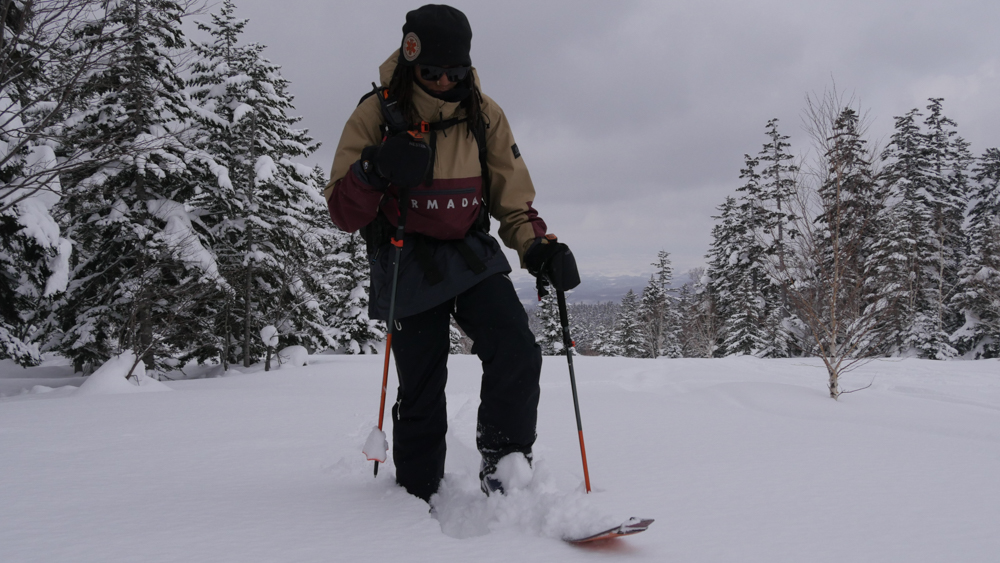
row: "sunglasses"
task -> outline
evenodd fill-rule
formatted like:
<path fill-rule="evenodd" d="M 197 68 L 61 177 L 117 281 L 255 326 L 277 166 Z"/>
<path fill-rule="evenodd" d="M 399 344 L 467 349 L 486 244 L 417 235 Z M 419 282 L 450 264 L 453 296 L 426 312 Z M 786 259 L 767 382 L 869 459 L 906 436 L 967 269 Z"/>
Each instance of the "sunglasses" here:
<path fill-rule="evenodd" d="M 446 75 L 449 81 L 456 83 L 466 78 L 471 68 L 467 66 L 447 68 L 427 65 L 421 65 L 420 70 L 420 75 L 424 80 L 435 81 L 439 79 L 442 75 Z"/>

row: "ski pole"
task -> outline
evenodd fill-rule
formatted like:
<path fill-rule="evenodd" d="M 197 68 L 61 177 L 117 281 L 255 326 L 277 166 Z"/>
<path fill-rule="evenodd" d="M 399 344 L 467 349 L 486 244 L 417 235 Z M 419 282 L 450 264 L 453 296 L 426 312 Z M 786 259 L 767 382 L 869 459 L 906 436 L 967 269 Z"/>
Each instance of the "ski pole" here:
<path fill-rule="evenodd" d="M 398 223 L 395 236 L 389 240 L 395 248 L 391 286 L 389 311 L 387 322 L 387 334 L 378 424 L 378 429 L 382 431 L 384 415 L 390 355 L 395 322 L 394 312 L 397 289 L 399 267 L 403 245 L 405 223 L 410 201 L 407 188 L 403 187 L 400 190 Z M 377 478 L 379 463 L 376 459 L 374 463 L 374 476 Z"/>
<path fill-rule="evenodd" d="M 587 493 L 591 492 L 589 476 L 578 396 L 572 357 L 572 353 L 574 344 L 570 336 L 567 309 L 564 290 L 556 290 L 556 293 L 563 338 L 564 347 L 566 351 L 573 399 L 581 453 L 585 483 Z"/>

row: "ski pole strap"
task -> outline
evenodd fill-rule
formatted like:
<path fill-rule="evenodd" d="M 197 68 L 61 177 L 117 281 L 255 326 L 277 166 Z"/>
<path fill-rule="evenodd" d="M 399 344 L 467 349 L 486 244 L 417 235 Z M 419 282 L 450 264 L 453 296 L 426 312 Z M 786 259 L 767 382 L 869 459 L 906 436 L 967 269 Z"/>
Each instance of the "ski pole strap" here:
<path fill-rule="evenodd" d="M 536 289 L 539 302 L 546 296 L 549 295 L 548 287 L 548 283 L 542 274 L 536 277 Z"/>

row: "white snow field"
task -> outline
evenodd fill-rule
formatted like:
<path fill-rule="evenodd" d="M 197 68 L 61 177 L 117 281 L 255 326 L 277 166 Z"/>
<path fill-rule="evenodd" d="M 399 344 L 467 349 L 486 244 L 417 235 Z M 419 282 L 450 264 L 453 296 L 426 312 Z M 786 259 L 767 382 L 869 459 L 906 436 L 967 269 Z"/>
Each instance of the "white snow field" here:
<path fill-rule="evenodd" d="M 450 426 L 447 476 L 432 516 L 426 504 L 394 486 L 392 456 L 375 477 L 361 450 L 378 416 L 381 356 L 308 356 L 308 366 L 264 372 L 258 367 L 217 377 L 172 381 L 139 380 L 164 392 L 126 393 L 120 385 L 101 384 L 82 394 L 68 366 L 50 365 L 27 370 L 0 363 L 0 472 L 0 561 L 5 563 L 306 562 L 386 561 L 417 562 L 645 561 L 670 562 L 1000 562 L 1000 361 L 874 361 L 845 377 L 844 388 L 872 386 L 834 401 L 825 395 L 825 372 L 816 359 L 637 360 L 581 357 L 575 358 L 593 494 L 583 493 L 583 475 L 565 357 L 545 358 L 533 476 L 517 470 L 522 486 L 505 497 L 484 497 L 476 482 L 479 460 L 474 444 L 480 366 L 474 356 L 452 356 L 448 389 Z M 563 535 L 588 533 L 631 516 L 656 518 L 648 532 L 582 548 L 559 541 Z M 197 375 L 219 375 L 204 367 Z"/>

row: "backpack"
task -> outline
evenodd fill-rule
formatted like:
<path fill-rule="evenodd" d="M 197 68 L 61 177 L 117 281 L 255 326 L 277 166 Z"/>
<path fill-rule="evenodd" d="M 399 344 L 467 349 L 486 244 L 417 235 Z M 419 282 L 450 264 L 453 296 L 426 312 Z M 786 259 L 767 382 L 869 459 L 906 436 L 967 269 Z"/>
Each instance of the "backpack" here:
<path fill-rule="evenodd" d="M 436 157 L 436 133 L 468 121 L 468 117 L 454 118 L 433 123 L 422 121 L 413 125 L 407 121 L 398 107 L 397 100 L 390 96 L 388 88 L 378 86 L 373 82 L 373 89 L 359 99 L 358 106 L 373 95 L 379 100 L 383 121 L 382 129 L 383 141 L 389 137 L 404 132 L 411 132 L 430 135 L 430 145 L 432 162 L 425 180 L 425 185 L 429 185 L 433 180 L 433 161 Z M 470 229 L 470 233 L 477 230 L 488 233 L 490 228 L 489 216 L 490 178 L 487 160 L 486 121 L 480 118 L 471 132 L 477 143 L 482 179 L 481 204 L 478 217 Z M 380 210 L 375 219 L 359 231 L 365 241 L 369 256 L 375 256 L 379 248 L 389 242 L 396 230 Z M 433 264 L 423 236 L 415 236 L 416 257 L 422 265 L 429 283 L 433 285 L 444 279 Z M 455 241 L 456 247 L 471 269 L 479 273 L 487 268 L 472 252 L 465 241 Z"/>

